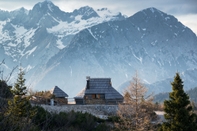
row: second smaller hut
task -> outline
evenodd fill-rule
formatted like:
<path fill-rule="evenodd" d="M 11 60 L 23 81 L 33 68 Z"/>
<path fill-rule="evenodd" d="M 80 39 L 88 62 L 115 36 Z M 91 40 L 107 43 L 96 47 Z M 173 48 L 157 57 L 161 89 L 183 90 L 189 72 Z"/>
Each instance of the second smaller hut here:
<path fill-rule="evenodd" d="M 50 90 L 50 92 L 54 97 L 53 96 L 54 102 L 54 104 L 61 105 L 68 104 L 68 95 L 57 86 L 56 86 Z"/>

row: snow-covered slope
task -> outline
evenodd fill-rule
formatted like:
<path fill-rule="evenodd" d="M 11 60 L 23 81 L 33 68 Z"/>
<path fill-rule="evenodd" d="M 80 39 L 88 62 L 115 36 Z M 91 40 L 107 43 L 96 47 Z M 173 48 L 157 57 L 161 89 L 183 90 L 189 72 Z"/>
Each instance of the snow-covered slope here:
<path fill-rule="evenodd" d="M 0 11 L 0 40 L 1 59 L 6 58 L 6 67 L 11 69 L 15 65 L 21 63 L 27 69 L 26 78 L 32 88 L 39 90 L 48 90 L 56 84 L 72 97 L 81 90 L 85 85 L 85 76 L 96 77 L 108 77 L 112 78 L 112 85 L 116 88 L 123 83 L 131 79 L 137 69 L 140 74 L 141 78 L 147 83 L 151 84 L 174 76 L 177 71 L 181 72 L 196 68 L 197 60 L 197 37 L 191 30 L 183 25 L 174 17 L 158 10 L 154 8 L 149 8 L 136 13 L 130 17 L 126 17 L 119 13 L 112 13 L 106 8 L 95 10 L 88 6 L 82 7 L 71 12 L 63 12 L 50 1 L 45 1 L 35 5 L 32 10 L 27 11 L 24 7 L 12 12 Z"/>
<path fill-rule="evenodd" d="M 166 14 L 154 8 L 149 8 L 139 12 L 132 16 L 122 21 L 112 21 L 93 26 L 81 31 L 75 35 L 69 45 L 52 58 L 50 60 L 47 64 L 44 73 L 46 77 L 37 85 L 42 85 L 49 86 L 47 81 L 51 81 L 52 84 L 58 83 L 58 84 L 66 89 L 72 94 L 82 89 L 85 85 L 85 76 L 100 77 L 111 77 L 115 87 L 126 81 L 131 79 L 137 69 L 141 77 L 146 83 L 151 83 L 171 77 L 178 71 L 182 72 L 188 69 L 192 69 L 196 68 L 197 60 L 197 37 L 191 30 L 180 23 L 175 17 Z M 62 80 L 57 82 L 52 76 Z"/>
<path fill-rule="evenodd" d="M 119 13 L 108 13 L 106 18 L 105 13 L 100 12 L 103 16 L 99 16 L 96 11 L 92 8 L 88 6 L 82 7 L 71 12 L 66 12 L 62 11 L 50 1 L 44 1 L 36 4 L 31 10 L 27 10 L 23 8 L 9 12 L 0 10 L 0 46 L 1 54 L 0 59 L 5 59 L 6 64 L 10 69 L 14 66 L 21 64 L 25 67 L 28 72 L 26 75 L 28 79 L 40 72 L 48 60 L 62 49 L 66 47 L 70 42 L 74 35 L 80 31 L 86 28 L 108 21 L 121 20 L 126 18 Z"/>

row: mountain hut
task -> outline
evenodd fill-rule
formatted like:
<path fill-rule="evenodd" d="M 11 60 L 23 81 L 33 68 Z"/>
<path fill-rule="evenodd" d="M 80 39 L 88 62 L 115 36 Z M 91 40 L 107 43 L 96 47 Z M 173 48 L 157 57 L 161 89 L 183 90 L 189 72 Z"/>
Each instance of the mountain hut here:
<path fill-rule="evenodd" d="M 87 83 L 85 89 L 84 89 L 75 97 L 74 97 L 76 104 L 115 104 L 122 103 L 123 101 L 123 96 L 117 91 L 112 87 L 111 78 L 93 78 L 87 77 Z"/>
<path fill-rule="evenodd" d="M 68 95 L 57 86 L 56 86 L 50 90 L 50 92 L 53 96 L 54 94 L 54 102 L 57 104 L 61 105 L 68 104 L 68 98 L 67 100 Z"/>

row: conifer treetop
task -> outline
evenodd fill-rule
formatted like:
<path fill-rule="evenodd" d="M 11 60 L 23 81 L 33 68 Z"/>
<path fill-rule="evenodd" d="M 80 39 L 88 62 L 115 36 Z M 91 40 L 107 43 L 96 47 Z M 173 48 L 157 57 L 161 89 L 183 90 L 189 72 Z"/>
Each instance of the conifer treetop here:
<path fill-rule="evenodd" d="M 166 120 L 167 121 L 163 123 L 161 129 L 160 127 L 160 131 L 191 131 L 196 131 L 197 129 L 196 116 L 194 112 L 190 103 L 189 97 L 184 91 L 183 86 L 183 82 L 181 78 L 180 77 L 179 73 L 176 73 L 176 77 L 175 75 L 174 80 L 171 84 L 172 86 L 172 91 L 169 95 L 170 100 L 165 100 L 164 103 L 164 109 L 165 113 L 164 116 Z"/>
<path fill-rule="evenodd" d="M 26 79 L 24 77 L 25 74 L 21 67 L 20 66 L 19 71 L 16 83 L 15 84 L 13 89 L 12 90 L 13 95 L 25 95 L 27 92 L 25 84 Z"/>

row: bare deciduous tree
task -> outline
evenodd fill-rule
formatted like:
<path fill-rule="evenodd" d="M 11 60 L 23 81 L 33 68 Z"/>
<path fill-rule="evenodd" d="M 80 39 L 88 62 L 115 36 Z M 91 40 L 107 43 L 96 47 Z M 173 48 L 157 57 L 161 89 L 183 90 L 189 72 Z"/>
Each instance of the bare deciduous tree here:
<path fill-rule="evenodd" d="M 119 123 L 115 123 L 115 125 L 117 128 L 121 130 L 125 130 L 130 131 L 128 130 L 135 131 L 143 131 L 154 130 L 151 122 L 154 116 L 157 117 L 154 115 L 153 108 L 152 99 L 151 95 L 149 96 L 146 95 L 147 91 L 147 88 L 144 86 L 139 78 L 137 72 L 135 76 L 132 80 L 127 88 L 124 93 L 124 102 L 123 104 L 119 104 L 118 117 L 119 115 L 120 119 Z"/>

